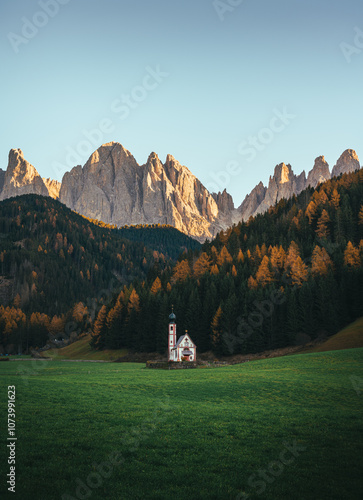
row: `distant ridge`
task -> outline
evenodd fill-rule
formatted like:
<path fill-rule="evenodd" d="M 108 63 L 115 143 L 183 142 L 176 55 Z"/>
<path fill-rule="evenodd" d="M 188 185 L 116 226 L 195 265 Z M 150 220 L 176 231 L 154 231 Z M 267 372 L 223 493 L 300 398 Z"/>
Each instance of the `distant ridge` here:
<path fill-rule="evenodd" d="M 26 161 L 21 149 L 12 149 L 9 154 L 9 160 L 6 172 L 0 169 L 0 201 L 15 196 L 26 194 L 38 194 L 58 199 L 68 207 L 87 217 L 118 226 L 145 224 L 165 224 L 170 225 L 201 242 L 214 237 L 221 231 L 240 221 L 264 212 L 283 198 L 287 199 L 300 193 L 309 186 L 314 188 L 331 177 L 329 166 L 323 155 L 316 158 L 313 168 L 307 173 L 295 175 L 290 164 L 282 163 L 276 166 L 266 188 L 261 181 L 247 196 L 239 207 L 235 209 L 232 197 L 225 189 L 218 193 L 210 193 L 188 168 L 182 165 L 171 155 L 167 155 L 165 163 L 161 162 L 157 154 L 152 152 L 144 165 L 139 165 L 130 152 L 117 142 L 112 142 L 103 145 L 94 152 L 83 167 L 79 165 L 63 175 L 62 183 L 49 179 L 42 179 L 33 165 Z M 333 177 L 360 169 L 358 154 L 353 150 L 348 148 L 339 158 L 332 170 Z"/>

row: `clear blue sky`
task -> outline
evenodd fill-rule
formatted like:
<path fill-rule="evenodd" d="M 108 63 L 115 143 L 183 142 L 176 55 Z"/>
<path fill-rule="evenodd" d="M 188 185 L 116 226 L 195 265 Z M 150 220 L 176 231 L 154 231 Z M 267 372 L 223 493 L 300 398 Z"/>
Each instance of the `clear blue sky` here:
<path fill-rule="evenodd" d="M 5 169 L 10 148 L 21 148 L 25 156 L 43 176 L 61 179 L 62 170 L 87 161 L 90 152 L 84 132 L 99 129 L 90 141 L 92 151 L 105 142 L 118 141 L 130 150 L 140 164 L 145 163 L 150 151 L 156 151 L 163 162 L 168 152 L 185 165 L 210 189 L 226 187 L 238 206 L 249 191 L 261 180 L 266 184 L 277 163 L 291 163 L 295 173 L 311 169 L 315 157 L 324 154 L 331 168 L 345 148 L 354 148 L 363 162 L 362 108 L 363 68 L 363 34 L 356 35 L 355 28 L 363 29 L 363 4 L 360 0 L 245 0 L 232 8 L 228 0 L 219 1 L 219 13 L 213 0 L 45 0 L 53 5 L 53 18 L 46 14 L 39 0 L 5 0 L 0 3 L 2 127 L 0 139 L 0 166 Z M 343 41 L 354 49 L 350 56 L 344 55 L 340 45 Z M 249 138 L 259 135 L 258 144 L 246 151 Z M 228 162 L 239 162 L 234 174 L 226 173 Z M 70 149 L 82 151 L 77 159 L 67 158 Z M 284 110 L 291 118 L 270 120 Z M 158 77 L 147 77 L 150 72 L 160 72 Z"/>

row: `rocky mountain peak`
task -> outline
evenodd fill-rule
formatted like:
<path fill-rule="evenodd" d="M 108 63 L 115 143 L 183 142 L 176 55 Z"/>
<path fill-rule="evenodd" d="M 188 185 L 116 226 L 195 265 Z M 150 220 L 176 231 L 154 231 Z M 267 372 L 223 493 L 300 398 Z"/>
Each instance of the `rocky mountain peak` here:
<path fill-rule="evenodd" d="M 157 176 L 161 176 L 164 170 L 163 165 L 158 156 L 155 152 L 151 152 L 149 156 L 146 164 L 146 168 L 153 171 Z"/>
<path fill-rule="evenodd" d="M 228 194 L 225 188 L 223 191 L 224 192 L 212 193 L 212 195 L 217 204 L 218 208 L 221 212 L 226 213 L 226 214 L 234 210 L 234 205 L 232 197 L 229 193 Z"/>
<path fill-rule="evenodd" d="M 48 191 L 42 179 L 34 166 L 25 160 L 23 153 L 21 149 L 11 149 L 9 153 L 8 167 L 3 180 L 3 188 L 0 194 L 0 201 L 10 197 L 25 194 L 40 194 L 38 195 L 48 196 Z"/>
<path fill-rule="evenodd" d="M 274 174 L 274 178 L 278 184 L 284 184 L 290 181 L 291 179 L 291 174 L 292 172 L 291 165 L 286 165 L 285 163 L 281 163 L 275 167 Z"/>
<path fill-rule="evenodd" d="M 165 164 L 161 162 L 157 154 L 153 151 L 144 165 L 140 166 L 129 152 L 118 143 L 110 143 L 102 146 L 93 153 L 84 167 L 76 167 L 64 175 L 59 197 L 62 202 L 72 209 L 87 216 L 120 226 L 132 224 L 170 224 L 182 231 L 202 241 L 213 236 L 220 230 L 231 224 L 232 199 L 227 192 L 220 194 L 220 203 L 229 213 L 222 213 L 213 197 L 190 171 L 171 155 L 167 156 Z"/>
<path fill-rule="evenodd" d="M 86 216 L 119 226 L 134 224 L 169 224 L 201 241 L 213 237 L 221 230 L 250 217 L 264 212 L 283 198 L 287 199 L 309 186 L 314 187 L 330 178 L 329 167 L 323 155 L 316 158 L 313 168 L 306 177 L 305 171 L 295 175 L 290 164 L 281 163 L 276 165 L 267 187 L 261 182 L 247 195 L 239 208 L 235 209 L 232 197 L 225 191 L 211 194 L 187 167 L 178 162 L 172 155 L 168 153 L 164 165 L 155 152 L 150 154 L 145 164 L 140 166 L 130 152 L 117 142 L 110 142 L 101 146 L 93 152 L 84 166 L 78 165 L 64 175 L 62 183 L 48 179 L 42 179 L 35 168 L 25 160 L 22 149 L 12 149 L 9 154 L 9 161 L 6 173 L 0 169 L 0 200 L 14 196 L 31 193 L 57 198 L 70 208 Z M 339 158 L 333 170 L 333 175 L 353 171 L 360 168 L 359 159 L 354 150 L 348 149 Z"/>
<path fill-rule="evenodd" d="M 48 191 L 50 197 L 57 199 L 59 198 L 59 194 L 61 186 L 61 184 L 59 181 L 50 179 L 51 178 L 43 178 L 43 181 Z"/>
<path fill-rule="evenodd" d="M 332 173 L 332 177 L 337 176 L 344 173 L 354 172 L 355 170 L 360 169 L 360 164 L 358 156 L 355 151 L 351 149 L 346 149 L 342 154 L 333 168 Z"/>
<path fill-rule="evenodd" d="M 6 171 L 2 170 L 1 168 L 0 171 L 0 194 L 1 192 L 4 184 Z"/>
<path fill-rule="evenodd" d="M 234 222 L 238 223 L 237 222 L 242 219 L 247 220 L 250 216 L 254 214 L 263 201 L 265 197 L 267 189 L 261 181 L 260 181 L 251 192 L 251 193 L 247 195 L 241 205 L 237 209 L 238 213 L 234 218 Z"/>
<path fill-rule="evenodd" d="M 310 186 L 314 188 L 319 184 L 324 182 L 330 179 L 330 173 L 329 166 L 324 157 L 325 156 L 318 156 L 315 160 L 313 169 L 309 172 L 308 177 L 306 183 L 306 187 Z"/>

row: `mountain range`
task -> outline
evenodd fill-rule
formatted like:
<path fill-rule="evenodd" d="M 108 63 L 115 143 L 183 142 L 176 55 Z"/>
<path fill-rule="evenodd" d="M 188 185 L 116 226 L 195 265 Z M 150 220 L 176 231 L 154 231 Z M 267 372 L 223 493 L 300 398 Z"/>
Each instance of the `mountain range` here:
<path fill-rule="evenodd" d="M 111 142 L 101 146 L 92 154 L 84 166 L 78 165 L 65 173 L 61 183 L 55 180 L 42 178 L 34 167 L 25 159 L 21 149 L 12 149 L 9 153 L 9 161 L 6 171 L 0 169 L 0 201 L 12 197 L 24 194 L 37 194 L 57 199 L 73 210 L 85 216 L 119 226 L 139 224 L 167 224 L 172 226 L 202 242 L 213 237 L 219 232 L 240 221 L 264 212 L 283 198 L 288 198 L 301 192 L 309 186 L 314 188 L 319 184 L 335 176 L 354 171 L 361 167 L 355 150 L 348 149 L 340 156 L 331 172 L 324 156 L 319 156 L 306 177 L 305 170 L 300 175 L 295 175 L 290 164 L 282 163 L 276 166 L 267 186 L 260 182 L 245 198 L 241 205 L 235 208 L 232 196 L 225 191 L 211 194 L 186 166 L 181 165 L 172 155 L 167 155 L 165 163 L 161 162 L 157 154 L 152 152 L 144 165 L 139 165 L 130 152 L 117 142 Z"/>

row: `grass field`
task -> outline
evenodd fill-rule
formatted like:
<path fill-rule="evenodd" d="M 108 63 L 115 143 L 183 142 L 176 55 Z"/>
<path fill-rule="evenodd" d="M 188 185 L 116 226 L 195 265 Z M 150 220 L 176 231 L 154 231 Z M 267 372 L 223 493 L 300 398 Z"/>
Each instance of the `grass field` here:
<path fill-rule="evenodd" d="M 242 499 L 352 500 L 362 498 L 362 464 L 363 348 L 341 351 L 296 355 L 213 369 L 181 370 L 146 370 L 142 364 L 122 363 L 70 363 L 58 361 L 16 361 L 0 364 L 2 395 L 0 403 L 2 428 L 1 471 L 1 499 L 6 486 L 6 386 L 16 385 L 16 494 L 6 493 L 4 498 L 47 500 L 58 499 L 153 500 Z"/>
<path fill-rule="evenodd" d="M 113 361 L 127 354 L 127 349 L 113 350 L 105 350 L 99 351 L 92 349 L 89 343 L 91 339 L 91 335 L 86 335 L 79 340 L 65 347 L 57 349 L 51 349 L 43 352 L 43 356 L 59 359 L 88 360 L 92 360 Z"/>
<path fill-rule="evenodd" d="M 359 347 L 363 347 L 363 318 L 359 318 L 354 322 L 350 324 L 339 332 L 328 339 L 320 346 L 315 347 L 312 351 L 315 352 L 319 352 L 337 350 L 353 348 Z"/>

